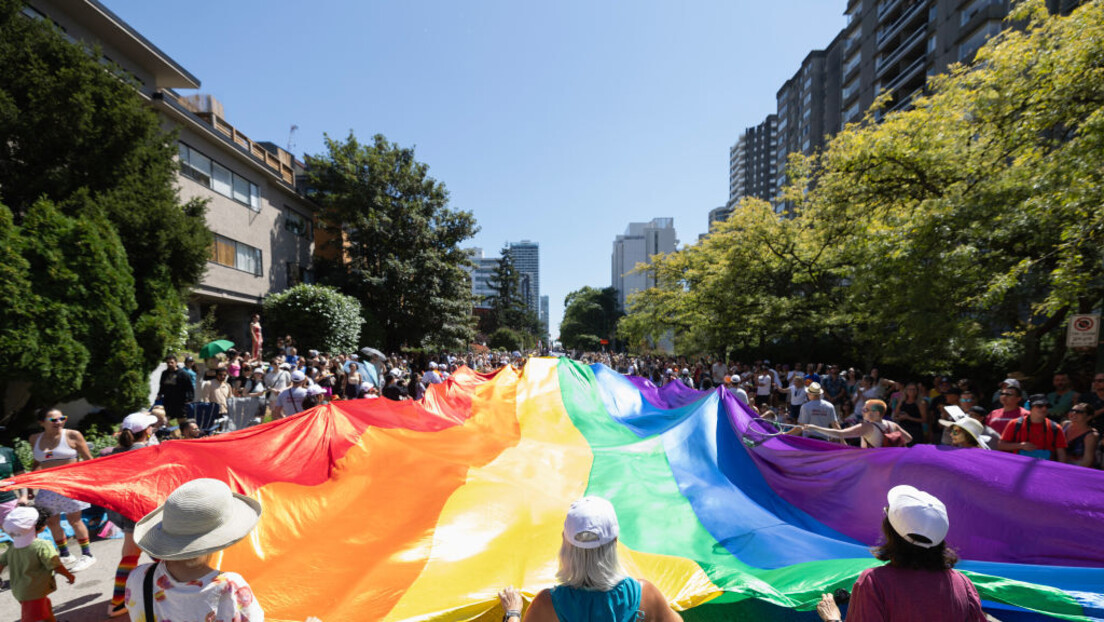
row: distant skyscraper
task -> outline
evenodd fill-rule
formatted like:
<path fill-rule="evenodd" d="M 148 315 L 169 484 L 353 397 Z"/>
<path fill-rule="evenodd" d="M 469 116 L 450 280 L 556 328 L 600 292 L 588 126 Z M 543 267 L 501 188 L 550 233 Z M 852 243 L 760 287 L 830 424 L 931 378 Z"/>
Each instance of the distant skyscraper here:
<path fill-rule="evenodd" d="M 528 308 L 538 315 L 540 310 L 539 243 L 523 240 L 521 242 L 508 244 L 508 248 L 519 276 L 521 292 Z"/>
<path fill-rule="evenodd" d="M 618 291 L 618 302 L 624 310 L 627 296 L 655 285 L 655 280 L 643 272 L 633 272 L 638 263 L 651 263 L 651 258 L 654 254 L 675 252 L 678 242 L 672 218 L 656 218 L 646 223 L 630 223 L 624 235 L 617 235 L 613 244 L 611 266 L 612 286 Z"/>
<path fill-rule="evenodd" d="M 470 271 L 472 284 L 472 293 L 475 298 L 475 307 L 486 309 L 491 307 L 487 302 L 488 297 L 494 296 L 496 292 L 490 287 L 489 282 L 492 278 L 500 260 L 498 257 L 484 257 L 483 249 L 476 247 L 466 249 L 476 267 Z"/>
<path fill-rule="evenodd" d="M 723 206 L 710 210 L 708 217 L 708 233 L 711 233 L 715 230 L 718 223 L 726 221 L 731 215 L 734 210 L 736 202 L 731 202 Z M 699 239 L 704 238 L 706 234 L 699 236 Z"/>
<path fill-rule="evenodd" d="M 550 332 L 551 329 L 549 325 L 549 296 L 543 294 L 540 298 L 540 316 L 539 314 L 540 321 L 545 330 Z"/>

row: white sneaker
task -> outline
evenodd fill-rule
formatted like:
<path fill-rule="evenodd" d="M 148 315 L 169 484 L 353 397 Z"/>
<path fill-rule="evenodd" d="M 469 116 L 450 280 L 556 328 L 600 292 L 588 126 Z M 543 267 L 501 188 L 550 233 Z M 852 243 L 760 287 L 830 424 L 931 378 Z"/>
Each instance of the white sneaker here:
<path fill-rule="evenodd" d="M 76 573 L 87 569 L 96 563 L 96 557 L 88 555 L 81 558 L 69 568 L 70 572 Z"/>
<path fill-rule="evenodd" d="M 77 558 L 76 558 L 72 554 L 60 557 L 61 562 L 67 569 L 71 569 L 72 566 L 77 562 Z"/>

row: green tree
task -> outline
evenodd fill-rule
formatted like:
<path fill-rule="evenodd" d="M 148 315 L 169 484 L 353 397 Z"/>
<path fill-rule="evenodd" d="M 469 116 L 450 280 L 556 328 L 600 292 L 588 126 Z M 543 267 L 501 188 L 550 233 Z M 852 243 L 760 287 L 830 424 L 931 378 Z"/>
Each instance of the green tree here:
<path fill-rule="evenodd" d="M 67 41 L 52 23 L 23 16 L 23 3 L 16 0 L 0 0 L 0 200 L 7 206 L 13 226 L 20 227 L 41 199 L 46 199 L 66 217 L 79 219 L 91 214 L 112 232 L 98 231 L 102 239 L 114 239 L 125 260 L 126 274 L 122 304 L 140 352 L 136 361 L 127 356 L 116 361 L 137 367 L 116 368 L 113 373 L 126 377 L 146 374 L 180 338 L 185 320 L 185 301 L 191 287 L 203 276 L 211 239 L 205 225 L 203 203 L 181 204 L 176 193 L 175 139 L 162 130 L 158 117 L 136 91 L 133 79 L 120 69 L 99 63 L 100 53 Z M 82 326 L 37 325 L 42 316 L 17 312 L 23 322 L 7 329 L 31 336 L 65 330 L 91 338 L 96 331 Z M 106 363 L 100 358 L 92 367 L 72 369 L 67 373 L 78 378 L 82 396 L 116 392 L 117 387 L 96 385 L 105 380 L 79 376 Z M 50 287 L 51 274 L 34 273 L 29 276 L 36 288 Z M 72 321 L 93 316 L 89 313 L 72 313 Z M 46 221 L 64 225 L 64 219 L 51 218 Z M 17 304 L 6 298 L 0 306 Z M 91 353 L 99 350 L 84 343 Z M 6 377 L 20 380 L 18 373 Z M 9 404 L 8 410 L 22 406 Z"/>
<path fill-rule="evenodd" d="M 342 259 L 320 272 L 320 278 L 359 300 L 365 309 L 370 334 L 382 337 L 385 348 L 395 351 L 404 345 L 459 345 L 469 343 L 474 334 L 471 312 L 471 295 L 465 270 L 471 263 L 459 245 L 479 231 L 471 212 L 450 209 L 445 186 L 428 175 L 428 166 L 415 160 L 414 150 L 390 143 L 381 135 L 375 135 L 372 144 L 361 144 L 351 132 L 345 142 L 326 137 L 327 153 L 307 157 L 310 194 L 320 206 L 319 226 L 335 234 L 332 245 Z"/>
<path fill-rule="evenodd" d="M 4 242 L 5 254 L 13 258 L 21 275 L 14 276 L 18 288 L 28 281 L 34 286 L 11 305 L 3 305 L 4 333 L 12 338 L 13 356 L 0 360 L 0 379 L 30 388 L 32 403 L 43 404 L 79 397 L 121 412 L 144 404 L 148 391 L 146 372 L 130 320 L 135 303 L 133 281 L 119 237 L 99 207 L 81 192 L 60 209 L 45 199 L 36 202 L 26 214 L 21 225 L 12 227 Z M 10 212 L 4 207 L 2 220 L 10 221 Z"/>
<path fill-rule="evenodd" d="M 331 287 L 307 284 L 302 284 L 266 297 L 263 303 L 264 315 L 275 334 L 293 334 L 299 344 L 326 352 L 351 352 L 358 349 L 361 330 L 364 321 L 361 315 L 361 304 L 353 297 L 345 295 Z"/>
<path fill-rule="evenodd" d="M 600 348 L 602 338 L 612 343 L 616 335 L 617 322 L 624 314 L 619 307 L 617 289 L 610 287 L 600 289 L 587 286 L 568 294 L 565 300 L 564 318 L 560 326 L 560 340 L 566 348 L 586 350 L 594 350 Z"/>
<path fill-rule="evenodd" d="M 539 319 L 528 307 L 522 294 L 521 276 L 516 267 L 508 245 L 501 250 L 501 257 L 492 275 L 488 280 L 488 286 L 495 292 L 487 301 L 491 306 L 491 313 L 486 331 L 492 332 L 500 328 L 505 328 L 534 337 L 540 330 Z"/>
<path fill-rule="evenodd" d="M 691 248 L 660 259 L 651 268 L 659 285 L 635 297 L 620 330 L 634 341 L 670 328 L 681 351 L 718 350 L 730 345 L 754 344 L 769 353 L 787 344 L 830 347 L 832 355 L 866 363 L 893 364 L 919 373 L 957 368 L 1018 368 L 1030 375 L 1049 373 L 1064 357 L 1064 327 L 1069 312 L 1096 309 L 1104 296 L 1104 197 L 1104 77 L 1098 62 L 1104 55 L 1104 3 L 1087 3 L 1067 17 L 1050 16 L 1041 0 L 1019 2 L 1010 18 L 1023 27 L 1007 30 L 982 47 L 973 66 L 957 66 L 931 82 L 928 95 L 917 99 L 912 110 L 883 114 L 877 105 L 860 124 L 851 124 L 814 157 L 791 156 L 786 197 L 793 209 L 783 218 L 754 201 L 744 202 L 722 229 Z"/>

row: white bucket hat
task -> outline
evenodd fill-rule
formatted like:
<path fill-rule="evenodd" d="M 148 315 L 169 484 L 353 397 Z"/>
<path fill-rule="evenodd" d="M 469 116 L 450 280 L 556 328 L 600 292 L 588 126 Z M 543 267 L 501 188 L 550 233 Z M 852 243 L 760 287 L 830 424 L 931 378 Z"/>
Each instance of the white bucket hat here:
<path fill-rule="evenodd" d="M 934 496 L 907 485 L 899 485 L 891 489 L 887 496 L 888 503 L 887 516 L 891 526 L 903 538 L 911 544 L 924 548 L 932 548 L 943 542 L 949 530 L 949 521 L 945 505 Z"/>
<path fill-rule="evenodd" d="M 18 549 L 26 548 L 34 541 L 37 535 L 36 525 L 39 518 L 39 513 L 36 509 L 29 507 L 17 507 L 6 516 L 3 522 L 3 529 L 12 539 L 14 547 Z"/>
<path fill-rule="evenodd" d="M 256 524 L 262 512 L 261 504 L 257 500 L 232 492 L 227 484 L 216 479 L 200 478 L 183 484 L 170 494 L 166 502 L 136 523 L 133 538 L 140 548 L 152 557 L 165 560 L 179 560 L 200 557 L 227 548 L 247 536 Z"/>
<path fill-rule="evenodd" d="M 571 506 L 568 512 L 564 527 L 564 537 L 575 546 L 586 549 L 594 549 L 609 543 L 616 539 L 619 534 L 619 526 L 615 511 L 611 503 L 604 498 L 593 496 L 588 496 L 575 501 Z"/>

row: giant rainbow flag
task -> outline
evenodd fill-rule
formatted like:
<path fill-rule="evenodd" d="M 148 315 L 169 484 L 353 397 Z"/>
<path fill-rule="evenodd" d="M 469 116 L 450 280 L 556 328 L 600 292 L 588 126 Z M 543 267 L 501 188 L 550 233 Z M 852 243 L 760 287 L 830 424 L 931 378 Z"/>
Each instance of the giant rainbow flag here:
<path fill-rule="evenodd" d="M 464 368 L 417 403 L 368 400 L 335 403 L 283 420 L 208 439 L 168 442 L 156 447 L 30 474 L 2 483 L 52 489 L 138 518 L 154 508 L 179 484 L 196 477 L 216 477 L 263 502 L 264 514 L 252 536 L 224 552 L 220 564 L 247 577 L 270 620 L 486 620 L 500 620 L 496 592 L 505 585 L 522 586 L 529 596 L 553 584 L 563 518 L 572 500 L 588 494 L 609 498 L 620 517 L 622 559 L 630 573 L 654 582 L 686 619 L 817 619 L 810 612 L 822 592 L 850 586 L 860 571 L 877 563 L 867 549 L 877 540 L 886 491 L 903 482 L 934 493 L 947 504 L 951 519 L 949 539 L 965 561 L 959 564 L 1000 619 L 1053 618 L 1072 620 L 1104 618 L 1104 473 L 1002 453 L 927 446 L 865 450 L 794 437 L 777 437 L 726 391 L 696 392 L 675 383 L 659 389 L 642 380 L 562 359 L 531 359 L 521 373 L 509 367 L 485 376 Z"/>

